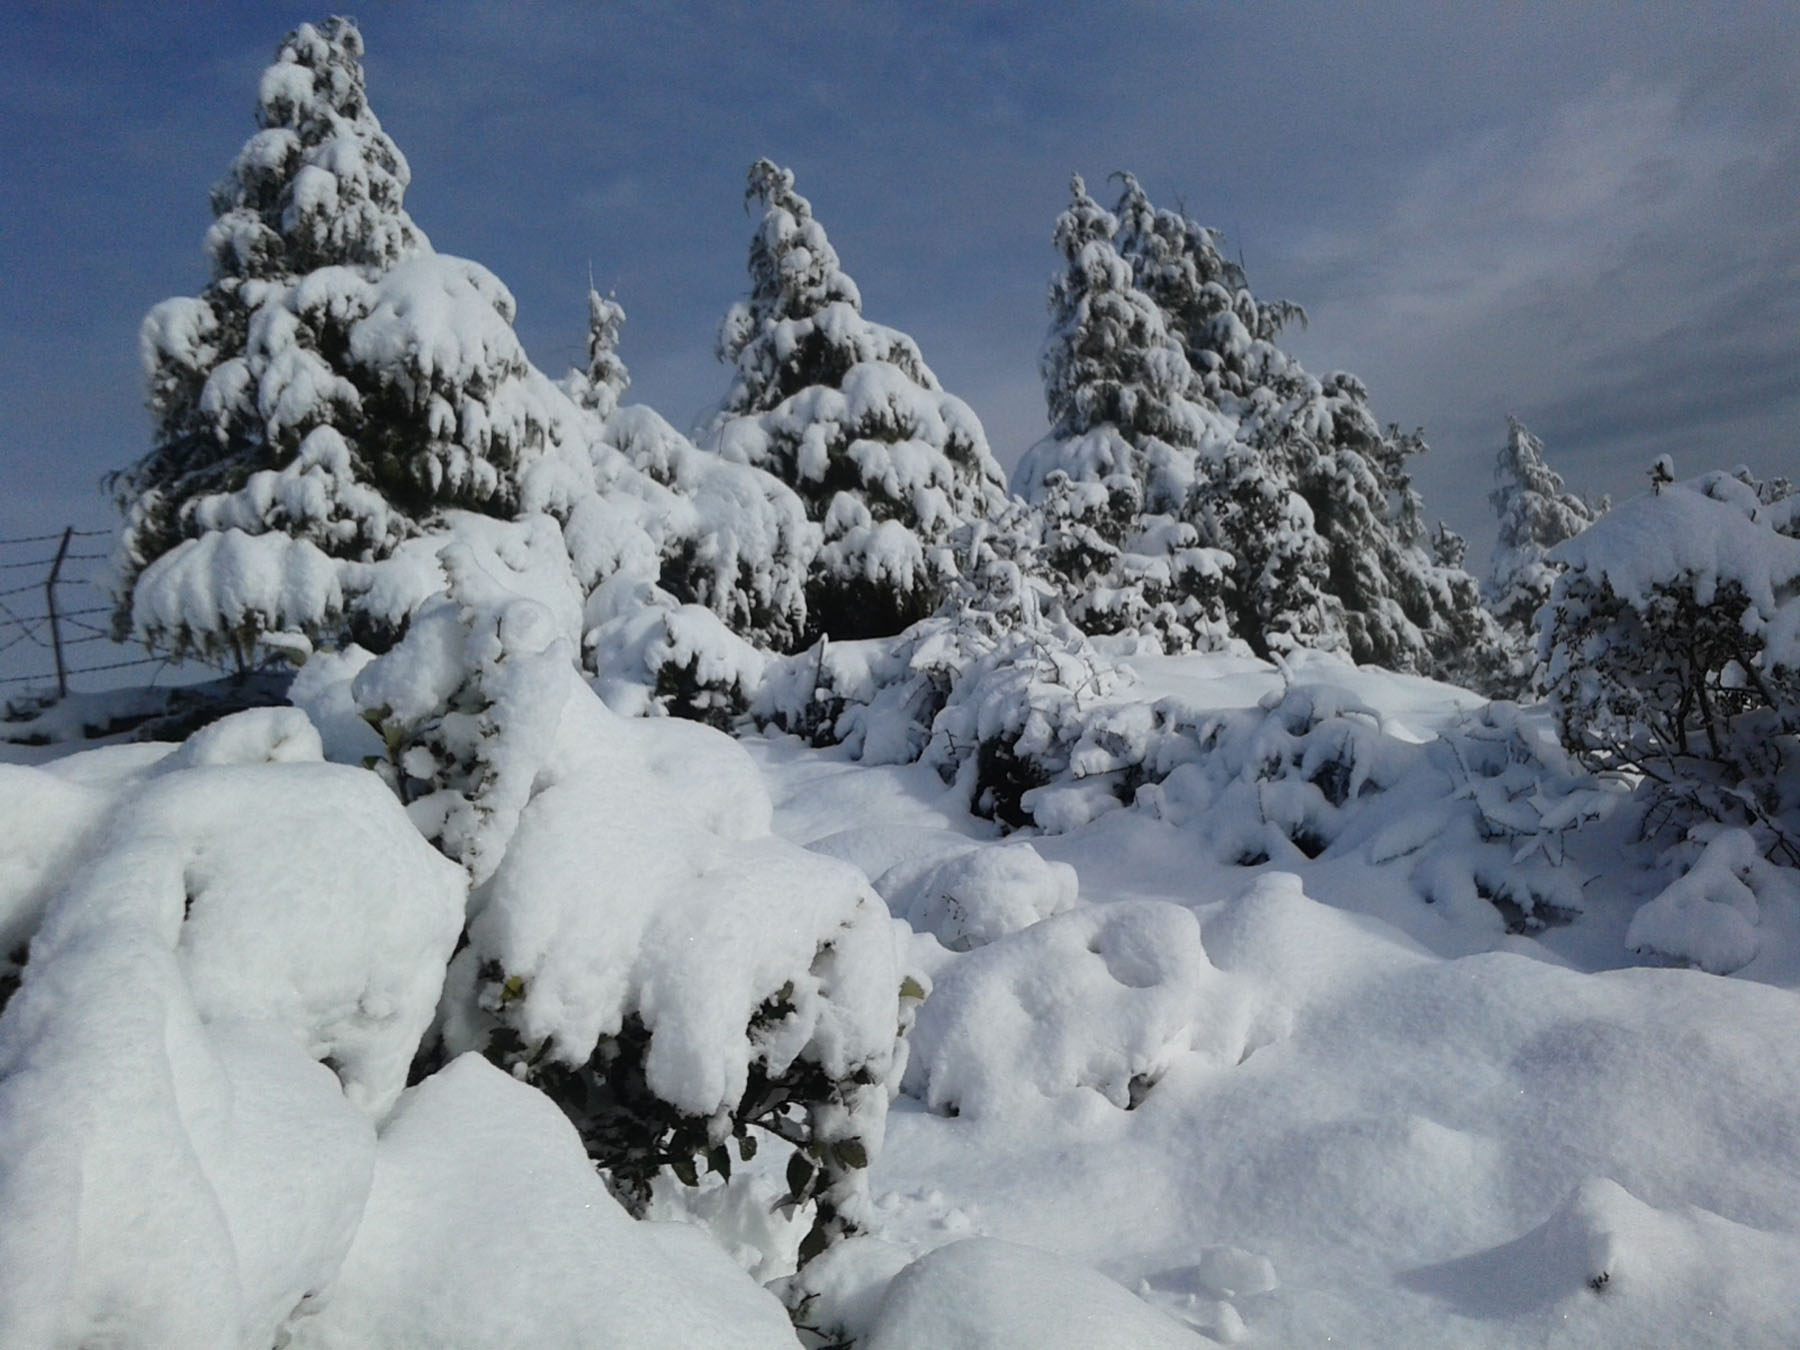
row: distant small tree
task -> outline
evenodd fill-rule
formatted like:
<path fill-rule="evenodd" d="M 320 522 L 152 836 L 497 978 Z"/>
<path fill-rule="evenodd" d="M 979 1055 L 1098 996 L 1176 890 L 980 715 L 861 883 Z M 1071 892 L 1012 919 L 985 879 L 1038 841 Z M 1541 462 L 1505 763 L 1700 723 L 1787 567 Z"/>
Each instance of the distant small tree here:
<path fill-rule="evenodd" d="M 1599 514 L 1578 496 L 1565 491 L 1562 478 L 1545 462 L 1543 442 L 1515 418 L 1508 417 L 1508 437 L 1497 458 L 1494 487 L 1488 498 L 1499 518 L 1499 533 L 1485 589 L 1487 602 L 1496 619 L 1511 632 L 1528 633 L 1535 614 L 1549 598 L 1559 567 L 1547 558 L 1550 551 L 1591 525 Z"/>
<path fill-rule="evenodd" d="M 702 436 L 702 444 L 728 458 L 766 470 L 793 488 L 824 535 L 807 584 L 809 633 L 845 639 L 893 634 L 936 609 L 959 570 L 955 539 L 961 526 L 998 515 L 1005 502 L 1003 480 L 979 421 L 965 403 L 944 391 L 909 336 L 863 318 L 860 294 L 788 170 L 763 159 L 750 168 L 747 195 L 766 209 L 749 253 L 750 295 L 729 310 L 720 328 L 718 355 L 734 368 L 733 384 Z"/>
<path fill-rule="evenodd" d="M 626 317 L 624 309 L 613 298 L 603 297 L 591 286 L 587 296 L 589 319 L 587 346 L 588 363 L 584 370 L 571 372 L 566 384 L 572 399 L 604 421 L 616 409 L 631 383 L 628 371 L 618 352 L 620 333 Z"/>

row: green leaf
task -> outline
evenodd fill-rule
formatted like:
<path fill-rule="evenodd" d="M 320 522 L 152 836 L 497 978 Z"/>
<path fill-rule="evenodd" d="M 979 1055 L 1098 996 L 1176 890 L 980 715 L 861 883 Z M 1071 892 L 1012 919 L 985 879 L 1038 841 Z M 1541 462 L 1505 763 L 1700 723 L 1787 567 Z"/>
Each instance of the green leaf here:
<path fill-rule="evenodd" d="M 729 1182 L 731 1170 L 731 1161 L 728 1149 L 722 1144 L 709 1149 L 707 1156 L 709 1171 L 718 1173 Z"/>
<path fill-rule="evenodd" d="M 689 1187 L 696 1187 L 699 1183 L 698 1173 L 694 1159 L 690 1156 L 684 1156 L 670 1160 L 670 1167 L 679 1180 Z"/>
<path fill-rule="evenodd" d="M 832 1144 L 832 1154 L 842 1166 L 853 1169 L 865 1169 L 869 1165 L 865 1146 L 860 1139 L 848 1138 Z"/>
<path fill-rule="evenodd" d="M 926 997 L 926 991 L 918 981 L 909 975 L 902 979 L 899 991 L 899 997 L 903 1000 L 923 1001 Z"/>
<path fill-rule="evenodd" d="M 801 1242 L 798 1253 L 798 1263 L 802 1267 L 824 1251 L 828 1243 L 828 1238 L 823 1226 L 815 1225 Z"/>
<path fill-rule="evenodd" d="M 500 1000 L 502 1008 L 523 997 L 525 990 L 525 983 L 523 977 L 518 975 L 511 975 L 505 980 L 502 986 Z"/>
<path fill-rule="evenodd" d="M 747 1162 L 753 1159 L 756 1155 L 758 1147 L 758 1140 L 754 1137 L 746 1134 L 738 1140 L 740 1160 Z"/>
<path fill-rule="evenodd" d="M 805 1190 L 816 1172 L 815 1164 L 797 1149 L 790 1158 L 786 1168 L 786 1180 L 790 1191 L 797 1200 L 804 1198 Z"/>

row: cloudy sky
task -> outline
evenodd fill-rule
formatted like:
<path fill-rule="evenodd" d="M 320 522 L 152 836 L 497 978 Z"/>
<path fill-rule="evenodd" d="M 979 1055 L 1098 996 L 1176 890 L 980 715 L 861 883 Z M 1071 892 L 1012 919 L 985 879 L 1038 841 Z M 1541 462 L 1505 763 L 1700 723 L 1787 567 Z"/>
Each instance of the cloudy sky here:
<path fill-rule="evenodd" d="M 1100 186 L 1113 170 L 1132 169 L 1153 196 L 1226 231 L 1259 293 L 1299 300 L 1313 321 L 1292 343 L 1310 367 L 1357 371 L 1382 418 L 1424 427 L 1433 448 L 1416 472 L 1428 506 L 1485 548 L 1492 529 L 1483 493 L 1509 410 L 1533 426 L 1576 489 L 1635 493 L 1649 459 L 1668 451 L 1684 473 L 1739 463 L 1800 476 L 1800 7 L 1663 5 L 1082 3 L 609 3 L 380 5 L 363 14 L 371 102 L 414 168 L 408 208 L 439 249 L 481 260 L 514 290 L 526 348 L 553 374 L 579 359 L 588 270 L 625 305 L 634 395 L 686 426 L 724 391 L 712 330 L 744 283 L 743 169 L 762 154 L 792 165 L 876 319 L 911 332 L 946 385 L 975 406 L 1008 465 L 1043 431 L 1036 353 L 1043 339 L 1051 228 L 1074 170 Z M 7 139 L 0 235 L 0 537 L 60 522 L 111 524 L 95 480 L 147 449 L 135 331 L 150 304 L 203 285 L 207 190 L 250 131 L 256 77 L 285 30 L 320 13 L 283 4 L 98 5 L 13 3 L 0 12 L 0 99 Z"/>

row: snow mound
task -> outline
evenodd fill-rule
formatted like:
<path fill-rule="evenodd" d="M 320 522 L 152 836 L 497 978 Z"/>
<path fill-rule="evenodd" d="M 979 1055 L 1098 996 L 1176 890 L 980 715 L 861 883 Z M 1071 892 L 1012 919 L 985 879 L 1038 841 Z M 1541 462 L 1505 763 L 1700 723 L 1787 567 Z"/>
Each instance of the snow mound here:
<path fill-rule="evenodd" d="M 865 1343 L 867 1350 L 911 1350 L 928 1345 L 936 1350 L 1187 1350 L 1208 1344 L 1096 1271 L 1050 1253 L 990 1238 L 973 1238 L 940 1247 L 896 1275 L 881 1302 L 875 1327 Z"/>
<path fill-rule="evenodd" d="M 14 874 L 43 905 L 21 978 L 0 1023 L 0 1344 L 98 1343 L 125 1333 L 134 1345 L 222 1346 L 271 1343 L 294 1305 L 329 1280 L 357 1225 L 373 1155 L 373 1127 L 399 1095 L 413 1051 L 435 1012 L 445 963 L 462 924 L 464 879 L 415 833 L 404 813 L 373 775 L 316 761 L 318 740 L 293 710 L 257 710 L 221 722 L 174 753 L 103 752 L 63 762 L 64 777 L 36 769 L 7 804 L 16 825 L 52 842 Z"/>
<path fill-rule="evenodd" d="M 1449 1311 L 1474 1319 L 1508 1318 L 1523 1326 L 1537 1325 L 1583 1343 L 1632 1344 L 1668 1343 L 1672 1326 L 1693 1324 L 1699 1317 L 1740 1344 L 1779 1344 L 1792 1338 L 1797 1319 L 1766 1304 L 1759 1291 L 1783 1280 L 1800 1254 L 1800 1239 L 1753 1230 L 1696 1207 L 1653 1208 L 1610 1179 L 1593 1176 L 1577 1185 L 1544 1223 L 1515 1240 L 1466 1257 L 1402 1273 L 1401 1282 L 1442 1302 Z"/>
<path fill-rule="evenodd" d="M 876 888 L 894 914 L 920 932 L 929 932 L 952 951 L 967 951 L 1074 907 L 1079 882 L 1075 870 L 1067 864 L 1046 862 L 1031 845 L 1020 842 L 990 847 L 968 847 L 948 857 L 896 863 L 876 878 Z"/>
<path fill-rule="evenodd" d="M 1231 983 L 1208 962 L 1194 913 L 1163 901 L 1125 901 L 1058 915 L 965 955 L 939 974 L 914 1028 L 905 1089 L 940 1114 L 1013 1119 L 1076 1090 L 1089 1089 L 1121 1109 L 1134 1109 L 1173 1063 L 1198 1051 L 1215 1064 L 1234 1064 L 1242 1052 L 1248 1030 L 1247 1007 Z"/>
<path fill-rule="evenodd" d="M 546 1098 L 475 1056 L 465 1054 L 405 1096 L 375 1148 L 373 1180 L 362 1222 L 340 1273 L 312 1314 L 295 1319 L 293 1350 L 345 1350 L 369 1346 L 430 1346 L 446 1350 L 491 1350 L 515 1346 L 720 1347 L 793 1347 L 793 1334 L 780 1303 L 753 1283 L 699 1229 L 633 1222 L 605 1189 L 568 1120 Z"/>
<path fill-rule="evenodd" d="M 1637 911 L 1626 933 L 1626 945 L 1636 952 L 1662 956 L 1716 974 L 1729 974 L 1750 964 L 1759 953 L 1759 894 L 1775 894 L 1791 901 L 1796 887 L 1790 875 L 1762 858 L 1753 835 L 1742 829 L 1719 830 L 1685 874 Z"/>

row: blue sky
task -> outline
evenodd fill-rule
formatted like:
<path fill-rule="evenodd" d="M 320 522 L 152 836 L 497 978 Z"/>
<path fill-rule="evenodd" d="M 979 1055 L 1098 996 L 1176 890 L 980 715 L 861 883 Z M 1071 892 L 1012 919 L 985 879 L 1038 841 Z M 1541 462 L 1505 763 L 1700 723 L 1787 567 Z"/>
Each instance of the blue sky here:
<path fill-rule="evenodd" d="M 751 221 L 741 207 L 743 169 L 761 154 L 792 165 L 876 320 L 910 331 L 946 385 L 973 404 L 1009 465 L 1043 429 L 1035 356 L 1043 338 L 1052 223 L 1073 170 L 1097 185 L 1118 168 L 1227 233 L 1260 294 L 1297 299 L 1313 318 L 1292 344 L 1312 368 L 1357 371 L 1382 418 L 1424 427 L 1434 450 L 1416 468 L 1427 506 L 1484 547 L 1492 528 L 1483 495 L 1508 410 L 1536 429 L 1575 488 L 1627 495 L 1663 451 L 1685 472 L 1735 464 L 1800 474 L 1800 8 L 1767 6 L 1117 3 L 614 3 L 381 5 L 362 14 L 372 104 L 414 168 L 408 208 L 439 249 L 479 259 L 514 289 L 526 348 L 552 374 L 579 358 L 588 267 L 628 310 L 624 349 L 638 398 L 687 426 L 727 384 L 710 351 L 717 318 L 740 291 Z M 249 133 L 256 77 L 285 30 L 324 12 L 278 4 L 141 6 L 13 3 L 0 16 L 6 158 L 0 252 L 0 537 L 56 522 L 111 523 L 95 480 L 147 449 L 135 330 L 151 303 L 203 285 L 207 190 Z"/>

